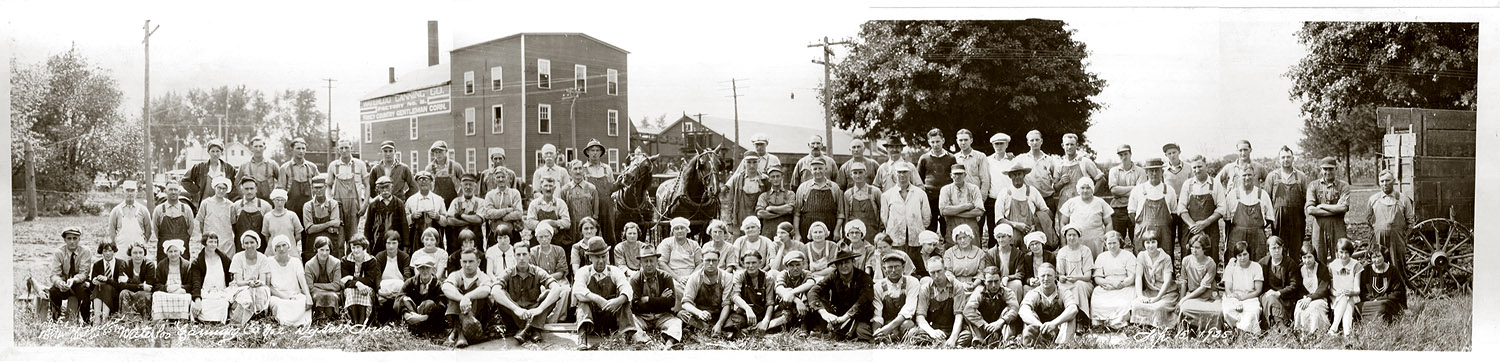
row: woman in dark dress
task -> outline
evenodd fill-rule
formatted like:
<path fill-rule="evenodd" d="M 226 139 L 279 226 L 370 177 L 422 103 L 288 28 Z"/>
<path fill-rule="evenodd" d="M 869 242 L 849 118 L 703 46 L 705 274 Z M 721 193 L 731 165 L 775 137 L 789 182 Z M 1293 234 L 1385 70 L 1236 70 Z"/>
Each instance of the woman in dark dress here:
<path fill-rule="evenodd" d="M 1399 270 L 1390 264 L 1390 252 L 1377 247 L 1371 255 L 1371 262 L 1360 276 L 1361 292 L 1361 301 L 1358 306 L 1360 317 L 1363 321 L 1373 321 L 1377 318 L 1389 322 L 1399 315 L 1406 307 L 1406 297 L 1404 279 Z"/>
<path fill-rule="evenodd" d="M 99 244 L 97 251 L 99 258 L 93 265 L 91 269 L 89 282 L 93 284 L 92 309 L 93 324 L 97 324 L 107 319 L 109 313 L 118 309 L 118 294 L 121 289 L 121 284 L 129 281 L 128 264 L 122 260 L 116 259 L 117 246 L 112 243 L 106 242 Z"/>

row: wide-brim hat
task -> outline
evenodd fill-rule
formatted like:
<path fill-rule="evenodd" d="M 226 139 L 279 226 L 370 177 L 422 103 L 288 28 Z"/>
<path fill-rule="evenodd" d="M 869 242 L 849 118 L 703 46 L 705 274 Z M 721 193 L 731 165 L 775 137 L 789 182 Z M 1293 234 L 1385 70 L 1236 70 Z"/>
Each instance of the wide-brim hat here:
<path fill-rule="evenodd" d="M 1164 168 L 1165 164 L 1164 160 L 1158 157 L 1154 157 L 1147 160 L 1143 166 L 1143 168 L 1148 169 L 1157 169 Z"/>
<path fill-rule="evenodd" d="M 591 139 L 584 148 L 585 153 L 591 148 L 597 147 L 603 152 L 605 151 L 605 147 L 603 146 L 601 142 L 596 139 Z"/>
<path fill-rule="evenodd" d="M 653 257 L 659 257 L 661 256 L 654 247 L 650 247 L 649 245 L 643 245 L 639 252 L 638 259 L 642 258 Z"/>
<path fill-rule="evenodd" d="M 1027 162 L 1023 162 L 1012 160 L 1009 167 L 1003 171 L 1006 173 L 1025 172 L 1029 173 L 1032 169 Z"/>
<path fill-rule="evenodd" d="M 609 247 L 601 236 L 595 236 L 587 240 L 585 249 L 585 253 L 590 256 L 607 254 Z"/>
<path fill-rule="evenodd" d="M 861 255 L 848 251 L 839 251 L 835 258 L 829 261 L 829 265 L 837 264 L 843 261 L 857 259 Z"/>

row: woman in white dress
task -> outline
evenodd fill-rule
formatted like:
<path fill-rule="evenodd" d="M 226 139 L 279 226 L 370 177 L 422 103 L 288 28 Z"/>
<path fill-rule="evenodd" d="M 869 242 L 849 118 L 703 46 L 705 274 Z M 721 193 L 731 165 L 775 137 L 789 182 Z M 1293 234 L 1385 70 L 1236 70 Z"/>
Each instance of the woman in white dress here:
<path fill-rule="evenodd" d="M 270 296 L 270 289 L 267 283 L 269 279 L 269 262 L 267 257 L 258 251 L 260 240 L 256 232 L 247 230 L 241 237 L 241 244 L 244 250 L 235 254 L 232 259 L 229 270 L 233 277 L 226 290 L 230 296 L 230 320 L 235 323 L 240 324 L 246 323 L 255 315 L 267 310 Z"/>
<path fill-rule="evenodd" d="M 1094 196 L 1094 181 L 1088 177 L 1082 177 L 1075 184 L 1078 195 L 1064 202 L 1059 208 L 1059 224 L 1068 225 L 1074 225 L 1079 232 L 1082 244 L 1088 247 L 1092 254 L 1091 259 L 1097 256 L 1104 248 L 1103 244 L 1105 231 L 1111 230 L 1113 208 L 1105 201 Z M 1080 310 L 1087 310 L 1081 306 Z"/>
<path fill-rule="evenodd" d="M 229 289 L 232 276 L 230 272 L 232 265 L 231 258 L 220 250 L 220 238 L 215 232 L 207 232 L 203 238 L 204 248 L 195 259 L 189 270 L 187 286 L 188 292 L 193 295 L 194 300 L 191 306 L 192 316 L 200 321 L 227 322 L 232 295 Z"/>
<path fill-rule="evenodd" d="M 1353 242 L 1346 238 L 1340 238 L 1337 243 L 1336 258 L 1328 264 L 1328 268 L 1332 283 L 1332 299 L 1331 308 L 1333 312 L 1333 319 L 1327 333 L 1331 335 L 1337 335 L 1339 328 L 1343 327 L 1343 335 L 1347 337 L 1351 332 L 1353 320 L 1357 314 L 1357 306 L 1361 300 L 1360 274 L 1366 268 L 1359 260 L 1351 258 L 1354 247 Z"/>
<path fill-rule="evenodd" d="M 1055 264 L 1058 271 L 1059 285 L 1063 290 L 1077 300 L 1078 310 L 1086 318 L 1092 316 L 1090 302 L 1093 286 L 1094 254 L 1088 246 L 1081 244 L 1081 232 L 1077 225 L 1069 224 L 1064 226 L 1062 232 L 1067 244 L 1057 250 Z"/>
<path fill-rule="evenodd" d="M 1136 286 L 1137 259 L 1131 252 L 1121 249 L 1122 236 L 1113 230 L 1106 233 L 1105 244 L 1106 251 L 1098 255 L 1095 261 L 1094 277 L 1095 285 L 1091 294 L 1090 313 L 1095 325 L 1105 325 L 1115 329 L 1124 328 L 1128 323 L 1133 302 L 1140 296 Z"/>
<path fill-rule="evenodd" d="M 1166 253 L 1159 246 L 1159 237 L 1155 230 L 1149 229 L 1140 235 L 1145 250 L 1136 258 L 1139 266 L 1136 276 L 1136 287 L 1139 297 L 1132 306 L 1131 319 L 1132 323 L 1154 326 L 1160 330 L 1175 327 L 1179 318 L 1177 311 L 1179 292 L 1173 274 L 1173 262 L 1170 255 Z"/>
<path fill-rule="evenodd" d="M 687 237 L 690 230 L 690 223 L 687 219 L 679 217 L 673 219 L 669 222 L 672 236 L 661 241 L 657 247 L 657 252 L 660 256 L 659 261 L 661 269 L 672 275 L 678 290 L 683 288 L 689 276 L 696 270 L 701 261 L 700 245 L 695 241 Z"/>
<path fill-rule="evenodd" d="M 734 242 L 735 249 L 739 253 L 734 258 L 740 258 L 749 251 L 754 251 L 763 256 L 772 256 L 771 249 L 772 241 L 761 234 L 762 226 L 760 219 L 755 216 L 748 216 L 741 223 L 741 230 L 744 234 Z M 772 264 L 780 264 L 769 260 L 762 264 L 762 269 L 767 271 L 772 269 Z"/>
<path fill-rule="evenodd" d="M 1233 258 L 1227 262 L 1223 275 L 1224 290 L 1222 310 L 1225 321 L 1246 332 L 1257 334 L 1261 332 L 1260 323 L 1262 308 L 1259 299 L 1264 283 L 1264 276 L 1262 267 L 1253 260 L 1249 242 L 1239 241 L 1231 247 Z"/>
<path fill-rule="evenodd" d="M 1329 301 L 1332 279 L 1328 270 L 1323 264 L 1318 262 L 1314 245 L 1310 243 L 1305 243 L 1302 248 L 1302 264 L 1299 275 L 1302 281 L 1299 285 L 1301 297 L 1296 304 L 1293 316 L 1293 329 L 1310 333 L 1315 333 L 1328 329 L 1331 323 Z"/>
<path fill-rule="evenodd" d="M 191 263 L 182 257 L 184 241 L 177 239 L 162 242 L 167 256 L 157 262 L 157 277 L 154 282 L 158 283 L 153 287 L 151 319 L 155 320 L 176 319 L 189 319 L 193 297 L 186 287 Z"/>
<path fill-rule="evenodd" d="M 299 259 L 291 256 L 293 247 L 288 237 L 276 236 L 272 241 L 271 249 L 276 254 L 267 265 L 268 283 L 270 288 L 269 309 L 279 323 L 286 326 L 305 326 L 310 324 L 312 319 L 311 307 L 313 302 L 304 272 L 304 266 Z"/>

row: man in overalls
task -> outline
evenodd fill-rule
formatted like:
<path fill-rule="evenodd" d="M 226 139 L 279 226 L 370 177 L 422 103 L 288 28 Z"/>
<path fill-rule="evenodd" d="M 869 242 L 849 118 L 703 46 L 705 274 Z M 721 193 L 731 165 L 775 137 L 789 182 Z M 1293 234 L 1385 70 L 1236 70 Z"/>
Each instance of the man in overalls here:
<path fill-rule="evenodd" d="M 238 167 L 238 173 L 240 178 L 249 177 L 255 181 L 257 188 L 257 198 L 264 200 L 269 200 L 269 194 L 279 181 L 278 166 L 273 162 L 268 161 L 263 157 L 267 146 L 265 141 L 262 137 L 256 136 L 250 141 L 251 151 L 251 160 Z"/>
<path fill-rule="evenodd" d="M 304 158 L 307 147 L 306 141 L 301 138 L 297 138 L 292 141 L 291 155 L 292 159 L 282 164 L 278 173 L 277 187 L 288 191 L 288 200 L 286 205 L 296 211 L 302 211 L 301 207 L 307 203 L 314 195 L 310 182 L 313 177 L 319 175 L 317 166 Z M 334 245 L 342 245 L 337 240 Z"/>
<path fill-rule="evenodd" d="M 1399 193 L 1394 175 L 1388 170 L 1384 170 L 1377 177 L 1382 191 L 1371 196 L 1367 202 L 1371 211 L 1367 216 L 1366 220 L 1374 230 L 1374 243 L 1389 251 L 1391 265 L 1399 271 L 1398 275 L 1405 275 L 1410 227 L 1417 222 L 1412 199 L 1407 195 Z"/>
<path fill-rule="evenodd" d="M 1060 206 L 1078 195 L 1076 187 L 1077 181 L 1085 177 L 1098 182 L 1104 176 L 1095 162 L 1078 152 L 1080 149 L 1078 135 L 1071 133 L 1063 135 L 1062 142 L 1065 153 L 1058 164 L 1053 186 L 1057 198 L 1056 205 Z"/>
<path fill-rule="evenodd" d="M 326 191 L 327 175 L 319 174 L 310 178 L 308 190 L 315 196 L 310 200 L 304 203 L 299 207 L 301 220 L 304 224 L 305 240 L 314 240 L 318 237 L 327 237 L 331 242 L 331 250 L 334 256 L 342 258 L 346 253 L 346 240 L 343 236 L 343 223 L 341 205 L 335 200 L 328 197 Z M 384 233 L 377 238 L 366 238 L 371 241 L 371 254 L 378 254 L 385 250 Z M 303 243 L 302 255 L 311 255 L 315 253 L 315 249 L 311 249 L 312 243 Z"/>
<path fill-rule="evenodd" d="M 531 200 L 527 208 L 527 214 L 524 220 L 526 230 L 535 230 L 539 224 L 546 223 L 556 230 L 567 230 L 571 225 L 568 206 L 558 195 L 555 191 L 556 179 L 548 175 L 544 175 L 539 184 L 538 197 Z M 566 249 L 578 240 L 558 240 L 553 243 Z"/>
<path fill-rule="evenodd" d="M 136 181 L 132 180 L 123 181 L 123 189 L 125 193 L 125 197 L 122 203 L 114 207 L 110 212 L 110 241 L 122 249 L 128 250 L 130 245 L 143 244 L 152 237 L 152 220 L 150 211 L 147 207 L 136 202 L 134 195 L 137 191 Z"/>
<path fill-rule="evenodd" d="M 1248 242 L 1252 260 L 1264 256 L 1268 252 L 1267 239 L 1275 219 L 1275 212 L 1268 193 L 1259 187 L 1256 181 L 1257 173 L 1252 168 L 1242 168 L 1241 179 L 1237 184 L 1241 186 L 1233 190 L 1226 190 L 1223 215 L 1231 215 L 1230 228 L 1226 245 L 1234 245 L 1241 241 Z"/>
<path fill-rule="evenodd" d="M 842 196 L 846 210 L 846 218 L 850 220 L 859 220 L 867 226 L 866 235 L 875 235 L 884 231 L 880 208 L 881 202 L 881 190 L 867 182 L 868 167 L 863 163 L 849 164 L 848 174 L 851 180 Z"/>
<path fill-rule="evenodd" d="M 732 291 L 731 285 L 732 281 L 726 273 L 719 269 L 721 254 L 716 250 L 709 250 L 702 254 L 702 266 L 688 278 L 684 285 L 678 317 L 687 325 L 692 327 L 700 334 L 712 333 L 714 335 L 721 335 L 731 310 L 729 302 Z"/>
<path fill-rule="evenodd" d="M 835 233 L 830 240 L 838 240 L 841 236 L 842 224 L 844 220 L 842 193 L 838 185 L 827 177 L 827 163 L 821 158 L 813 158 L 808 161 L 812 178 L 799 185 L 796 194 L 796 224 L 798 228 L 799 235 L 807 235 L 808 229 L 814 222 L 822 222 L 826 225 L 835 225 L 832 229 Z"/>
<path fill-rule="evenodd" d="M 907 332 L 915 327 L 914 319 L 920 295 L 920 280 L 910 275 L 914 268 L 904 252 L 892 250 L 882 255 L 881 264 L 884 277 L 874 282 L 872 304 L 874 310 L 872 326 L 875 330 L 872 334 L 874 338 L 888 338 L 896 340 L 907 335 Z"/>
<path fill-rule="evenodd" d="M 616 235 L 620 228 L 613 224 L 615 212 L 615 205 L 611 196 L 616 190 L 615 186 L 616 178 L 614 170 L 605 158 L 606 150 L 602 143 L 596 139 L 591 139 L 583 150 L 586 161 L 580 178 L 594 186 L 597 202 L 595 213 L 595 218 L 600 224 L 598 235 L 603 236 L 612 247 L 619 239 Z"/>
<path fill-rule="evenodd" d="M 232 209 L 234 216 L 233 229 L 234 235 L 242 235 L 247 231 L 252 231 L 258 234 L 264 233 L 264 215 L 272 209 L 272 205 L 268 202 L 257 197 L 258 192 L 255 180 L 249 177 L 245 177 L 240 180 L 241 198 L 233 203 Z M 263 243 L 257 247 L 261 253 L 265 253 L 268 243 Z M 235 250 L 242 251 L 243 246 L 237 244 Z"/>
<path fill-rule="evenodd" d="M 769 183 L 760 166 L 761 157 L 752 150 L 743 155 L 739 170 L 730 177 L 726 184 L 726 189 L 731 194 L 726 211 L 726 217 L 733 234 L 739 234 L 740 221 L 748 217 L 755 216 L 758 197 L 770 188 Z"/>
<path fill-rule="evenodd" d="M 429 162 L 425 170 L 433 175 L 434 191 L 446 201 L 452 201 L 460 195 L 460 177 L 466 172 L 461 164 L 449 157 L 449 147 L 445 141 L 439 140 L 433 143 L 429 150 Z"/>
<path fill-rule="evenodd" d="M 1029 151 L 1012 157 L 1013 162 L 1028 165 L 1032 170 L 1026 176 L 1026 183 L 1039 191 L 1049 210 L 1056 210 L 1059 205 L 1067 200 L 1059 200 L 1054 193 L 1057 188 L 1058 167 L 1059 157 L 1044 153 L 1041 147 L 1044 142 L 1042 133 L 1037 130 L 1030 130 L 1026 136 L 1026 142 Z M 1067 188 L 1072 188 L 1072 184 L 1068 184 Z"/>
<path fill-rule="evenodd" d="M 760 253 L 754 250 L 741 253 L 740 262 L 743 270 L 733 275 L 733 283 L 731 289 L 732 312 L 726 327 L 736 332 L 741 330 L 765 332 L 770 329 L 773 312 L 772 308 L 775 298 L 774 283 L 770 276 L 761 268 L 763 261 Z"/>
<path fill-rule="evenodd" d="M 448 209 L 440 223 L 447 229 L 446 248 L 449 253 L 457 253 L 461 248 L 458 235 L 464 229 L 468 229 L 477 237 L 484 235 L 484 218 L 479 214 L 479 210 L 489 208 L 487 200 L 478 196 L 479 180 L 477 175 L 466 173 L 461 176 L 462 188 L 462 195 L 451 202 Z M 420 244 L 420 237 L 413 234 L 409 240 L 418 240 L 413 245 Z"/>
<path fill-rule="evenodd" d="M 152 244 L 156 245 L 157 255 L 156 260 L 162 260 L 167 256 L 162 242 L 169 240 L 178 240 L 198 242 L 200 232 L 197 228 L 197 224 L 193 222 L 193 215 L 191 207 L 181 201 L 181 193 L 185 191 L 180 184 L 174 182 L 165 187 L 166 200 L 162 203 L 157 205 L 155 210 L 151 214 L 151 223 L 155 231 L 152 237 Z"/>
<path fill-rule="evenodd" d="M 340 140 L 337 145 L 338 158 L 330 162 L 328 167 L 330 178 L 330 197 L 338 201 L 342 214 L 340 218 L 343 222 L 341 235 L 355 235 L 361 223 L 359 222 L 367 209 L 368 193 L 365 189 L 368 175 L 368 168 L 364 161 L 352 158 L 352 141 L 346 140 Z M 379 238 L 370 238 L 370 240 L 379 240 Z"/>
<path fill-rule="evenodd" d="M 984 192 L 979 186 L 967 181 L 969 176 L 966 166 L 960 163 L 951 166 L 951 175 L 953 182 L 942 187 L 940 194 L 939 207 L 940 214 L 946 220 L 943 234 L 951 236 L 954 230 L 960 225 L 967 225 L 972 230 L 979 230 L 979 222 L 984 213 Z M 952 245 L 953 240 L 947 240 L 945 245 Z"/>
<path fill-rule="evenodd" d="M 1009 178 L 1010 187 L 1003 190 L 997 195 L 994 206 L 997 225 L 1002 223 L 1010 226 L 1019 236 L 1039 231 L 1048 236 L 1048 240 L 1060 240 L 1054 232 L 1052 213 L 1048 207 L 1041 191 L 1026 183 L 1026 178 L 1032 171 L 1031 167 L 1022 162 L 1010 162 L 1006 174 Z M 1053 249 L 1061 245 L 1052 245 Z"/>
<path fill-rule="evenodd" d="M 941 256 L 932 256 L 925 262 L 927 273 L 932 276 L 922 279 L 919 291 L 919 303 L 915 313 L 915 327 L 908 331 L 907 336 L 908 340 L 927 341 L 934 344 L 940 343 L 945 346 L 952 347 L 957 345 L 959 340 L 967 340 L 970 334 L 963 328 L 960 320 L 963 310 L 961 303 L 966 303 L 968 300 L 959 300 L 959 292 L 952 280 L 947 277 Z"/>
<path fill-rule="evenodd" d="M 579 225 L 579 221 L 586 217 L 598 221 L 601 200 L 601 196 L 598 189 L 587 180 L 586 166 L 582 160 L 573 160 L 568 163 L 570 175 L 569 183 L 564 184 L 560 194 L 568 206 L 571 225 Z M 564 234 L 566 239 L 573 242 L 581 241 L 582 236 L 577 227 Z"/>
<path fill-rule="evenodd" d="M 587 240 L 585 252 L 590 260 L 590 266 L 578 270 L 572 290 L 577 304 L 576 314 L 578 321 L 579 333 L 585 336 L 596 333 L 603 334 L 617 331 L 628 334 L 637 331 L 633 315 L 630 311 L 630 303 L 634 294 L 629 280 L 618 266 L 609 265 L 608 260 L 609 247 L 602 237 L 595 236 Z M 645 335 L 635 335 L 636 339 Z M 586 336 L 579 341 L 587 341 Z"/>
<path fill-rule="evenodd" d="M 964 317 L 969 323 L 969 329 L 976 345 L 986 346 L 1007 340 L 1016 335 L 1022 324 L 1019 317 L 1020 304 L 1014 292 L 1005 286 L 999 267 L 989 266 L 982 271 L 983 284 L 978 286 L 969 294 L 969 298 L 964 308 Z"/>
<path fill-rule="evenodd" d="M 1170 185 L 1166 183 L 1163 170 L 1165 162 L 1159 158 L 1152 158 L 1147 160 L 1142 168 L 1146 171 L 1146 182 L 1135 187 L 1129 195 L 1127 211 L 1136 225 L 1137 234 L 1133 237 L 1132 250 L 1136 255 L 1145 252 L 1144 242 L 1139 238 L 1148 230 L 1157 230 L 1159 246 L 1176 260 L 1178 254 L 1174 247 L 1174 241 L 1171 237 L 1174 217 L 1177 213 L 1174 207 L 1177 203 L 1177 191 Z"/>
<path fill-rule="evenodd" d="M 525 216 L 525 212 L 523 208 L 523 199 L 520 193 L 512 187 L 514 174 L 512 173 L 499 172 L 495 174 L 494 184 L 495 188 L 491 189 L 485 196 L 486 201 L 485 208 L 478 211 L 488 225 L 487 230 L 498 230 L 502 224 L 509 226 L 511 240 L 519 240 L 519 235 L 513 230 L 519 230 L 524 226 L 522 222 Z M 500 235 L 492 231 L 488 237 L 488 245 L 493 245 Z"/>
<path fill-rule="evenodd" d="M 786 180 L 780 166 L 772 165 L 767 169 L 766 176 L 770 185 L 770 189 L 757 196 L 756 209 L 756 216 L 762 220 L 766 230 L 773 230 L 783 222 L 791 222 L 796 225 L 796 194 L 785 187 Z"/>
<path fill-rule="evenodd" d="M 1346 233 L 1345 214 L 1349 211 L 1348 200 L 1350 189 L 1348 182 L 1336 179 L 1337 161 L 1331 157 L 1324 157 L 1320 163 L 1320 179 L 1308 185 L 1305 209 L 1308 214 L 1314 217 L 1313 237 L 1312 242 L 1320 261 L 1325 262 L 1331 261 L 1334 256 L 1333 248 L 1338 239 L 1345 237 Z"/>
<path fill-rule="evenodd" d="M 1294 155 L 1289 147 L 1283 146 L 1279 155 L 1280 167 L 1269 172 L 1262 187 L 1270 193 L 1276 211 L 1275 234 L 1285 243 L 1284 248 L 1287 258 L 1294 261 L 1301 261 L 1303 239 L 1306 233 L 1306 225 L 1307 215 L 1304 209 L 1306 202 L 1306 186 L 1312 181 L 1307 175 L 1293 167 Z"/>
<path fill-rule="evenodd" d="M 447 201 L 433 191 L 433 178 L 430 172 L 423 170 L 417 172 L 415 178 L 416 192 L 406 199 L 405 204 L 408 229 L 403 231 L 403 235 L 411 235 L 417 242 L 417 247 L 421 247 L 419 235 L 428 228 L 444 229 L 440 223 L 447 209 Z M 445 245 L 446 235 L 439 233 L 439 239 L 437 245 Z"/>
<path fill-rule="evenodd" d="M 1219 255 L 1220 231 L 1218 224 L 1223 215 L 1219 211 L 1219 205 L 1223 205 L 1220 190 L 1216 190 L 1216 182 L 1209 176 L 1205 157 L 1199 154 L 1188 159 L 1186 165 L 1193 173 L 1193 177 L 1184 182 L 1183 187 L 1179 192 L 1176 208 L 1179 216 L 1187 226 L 1187 233 L 1183 236 L 1184 240 L 1190 240 L 1194 235 L 1203 234 L 1210 240 L 1204 246 L 1204 253 L 1218 263 L 1224 263 L 1225 259 Z"/>

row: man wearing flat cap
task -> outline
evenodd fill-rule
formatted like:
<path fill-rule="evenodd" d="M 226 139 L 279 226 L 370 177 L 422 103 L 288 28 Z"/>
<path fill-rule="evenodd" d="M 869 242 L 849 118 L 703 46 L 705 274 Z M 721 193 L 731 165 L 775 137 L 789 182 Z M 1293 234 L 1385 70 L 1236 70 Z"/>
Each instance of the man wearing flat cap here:
<path fill-rule="evenodd" d="M 370 200 L 364 227 L 365 235 L 368 240 L 378 240 L 378 236 L 385 235 L 387 231 L 403 232 L 407 230 L 407 221 L 406 208 L 401 198 L 393 193 L 392 181 L 389 176 L 382 176 L 374 182 L 378 194 Z M 405 251 L 415 251 L 418 238 L 409 233 L 404 233 L 401 249 Z"/>
<path fill-rule="evenodd" d="M 433 175 L 425 170 L 417 172 L 415 178 L 416 191 L 405 200 L 406 215 L 408 228 L 404 231 L 402 235 L 411 235 L 415 241 L 412 246 L 419 246 L 421 233 L 428 228 L 435 228 L 443 230 L 440 222 L 447 209 L 447 200 L 433 191 Z M 446 237 L 441 233 L 439 235 L 438 245 L 444 245 Z"/>
<path fill-rule="evenodd" d="M 1343 238 L 1347 233 L 1344 217 L 1349 210 L 1349 201 L 1350 187 L 1347 182 L 1336 178 L 1338 167 L 1337 159 L 1326 157 L 1319 162 L 1320 178 L 1308 184 L 1306 197 L 1307 203 L 1305 207 L 1308 214 L 1314 217 L 1312 242 L 1320 262 L 1331 261 L 1334 255 L 1333 249 L 1337 240 Z"/>
<path fill-rule="evenodd" d="M 796 192 L 796 217 L 799 235 L 807 235 L 809 227 L 816 222 L 822 222 L 826 225 L 831 225 L 834 231 L 831 240 L 839 240 L 841 236 L 842 225 L 845 217 L 844 210 L 843 192 L 837 183 L 833 182 L 829 177 L 828 171 L 831 163 L 820 157 L 809 158 L 807 162 L 811 177 L 799 185 Z"/>
<path fill-rule="evenodd" d="M 981 224 L 987 227 L 993 227 L 996 220 L 995 216 L 996 210 L 990 206 L 995 204 L 997 199 L 1006 191 L 1014 187 L 1006 172 L 1011 168 L 1013 155 L 1007 152 L 1010 136 L 1002 132 L 997 132 L 990 137 L 993 153 L 985 158 L 987 165 L 988 188 L 984 190 L 986 194 L 985 202 L 986 208 Z M 993 246 L 987 240 L 984 247 Z"/>
<path fill-rule="evenodd" d="M 1121 163 L 1109 169 L 1108 184 L 1111 197 L 1109 204 L 1114 210 L 1111 223 L 1113 230 L 1119 233 L 1126 241 L 1133 240 L 1135 235 L 1136 224 L 1128 211 L 1130 196 L 1135 188 L 1140 184 L 1146 181 L 1146 171 L 1137 165 L 1132 158 L 1132 150 L 1128 144 L 1119 146 L 1117 153 Z"/>
<path fill-rule="evenodd" d="M 740 168 L 732 175 L 726 183 L 726 188 L 730 194 L 728 205 L 725 211 L 725 218 L 733 230 L 740 230 L 739 222 L 747 217 L 757 216 L 756 207 L 760 196 L 771 188 L 770 182 L 762 171 L 765 168 L 761 166 L 762 157 L 754 151 L 747 151 L 741 158 Z"/>
<path fill-rule="evenodd" d="M 846 219 L 850 222 L 857 220 L 862 222 L 866 228 L 864 235 L 874 235 L 884 232 L 883 220 L 881 216 L 882 196 L 882 191 L 873 185 L 869 184 L 871 168 L 863 163 L 846 162 L 847 172 L 850 176 L 849 180 L 841 197 L 844 202 Z"/>
<path fill-rule="evenodd" d="M 313 197 L 311 179 L 315 176 L 320 174 L 316 165 L 304 158 L 307 148 L 307 142 L 301 138 L 294 138 L 291 143 L 291 159 L 281 165 L 278 173 L 277 188 L 288 190 L 288 207 L 296 211 L 301 211 L 303 206 Z M 325 177 L 325 188 L 327 181 Z"/>
<path fill-rule="evenodd" d="M 370 191 L 370 198 L 380 193 L 372 182 L 382 177 L 389 177 L 391 181 L 391 194 L 398 198 L 403 200 L 416 191 L 413 171 L 404 163 L 396 159 L 399 154 L 394 141 L 387 140 L 381 143 L 381 160 L 370 166 L 370 179 L 372 183 L 367 186 Z"/>
<path fill-rule="evenodd" d="M 782 269 L 775 279 L 775 290 L 778 303 L 776 314 L 769 327 L 772 331 L 779 326 L 798 327 L 802 328 L 804 333 L 816 330 L 822 324 L 822 320 L 814 310 L 813 305 L 810 299 L 810 292 L 817 281 L 805 270 L 806 258 L 803 252 L 796 250 L 791 250 L 784 254 L 781 261 Z"/>
<path fill-rule="evenodd" d="M 762 220 L 762 224 L 768 226 L 764 229 L 772 230 L 784 222 L 790 222 L 796 225 L 796 194 L 785 186 L 787 181 L 781 166 L 773 165 L 767 168 L 766 175 L 770 188 L 759 195 L 756 202 L 756 216 Z"/>
<path fill-rule="evenodd" d="M 940 191 L 939 210 L 942 217 L 946 220 L 943 235 L 953 235 L 953 230 L 960 225 L 967 225 L 972 230 L 981 230 L 979 223 L 984 213 L 984 191 L 977 185 L 971 182 L 966 182 L 969 176 L 966 165 L 959 163 L 951 166 L 951 177 L 953 182 L 943 186 Z"/>
<path fill-rule="evenodd" d="M 351 239 L 344 237 L 342 225 L 346 222 L 342 219 L 342 206 L 335 200 L 328 197 L 326 192 L 327 176 L 322 174 L 317 174 L 310 178 L 309 189 L 315 196 L 310 200 L 296 207 L 300 212 L 300 218 L 304 225 L 305 239 L 314 240 L 318 237 L 325 237 L 332 241 L 333 250 L 342 250 L 348 247 L 345 242 Z M 384 233 L 377 238 L 366 238 L 367 243 L 377 245 L 369 250 L 372 255 L 384 250 Z M 312 244 L 304 242 L 303 246 L 302 255 L 312 255 L 316 250 L 311 248 Z M 335 253 L 334 257 L 343 257 L 344 253 Z"/>
<path fill-rule="evenodd" d="M 479 178 L 476 174 L 466 173 L 461 176 L 461 196 L 451 201 L 443 219 L 440 223 L 447 228 L 446 249 L 449 253 L 457 253 L 460 249 L 459 236 L 460 230 L 467 229 L 477 237 L 484 235 L 484 218 L 479 214 L 480 210 L 489 208 L 488 201 L 478 196 Z M 479 245 L 479 249 L 483 250 L 488 245 Z M 418 240 L 414 234 L 411 240 Z"/>
<path fill-rule="evenodd" d="M 443 197 L 443 199 L 450 202 L 458 197 L 460 193 L 460 178 L 466 172 L 462 165 L 450 157 L 450 150 L 446 141 L 437 140 L 429 147 L 429 163 L 424 169 L 433 176 L 434 192 Z"/>
<path fill-rule="evenodd" d="M 208 140 L 207 148 L 209 157 L 207 161 L 194 165 L 184 176 L 184 181 L 194 203 L 201 203 L 201 200 L 214 196 L 213 179 L 221 177 L 232 180 L 237 176 L 237 170 L 222 159 L 224 147 L 222 141 L 217 139 Z M 239 192 L 232 187 L 226 197 L 232 199 L 238 198 Z"/>
<path fill-rule="evenodd" d="M 197 241 L 199 237 L 198 223 L 194 222 L 195 215 L 190 205 L 182 200 L 182 195 L 185 191 L 180 183 L 174 182 L 165 186 L 165 198 L 164 202 L 157 204 L 155 209 L 151 214 L 151 222 L 154 232 L 151 238 L 151 243 L 156 245 L 157 255 L 156 259 L 160 260 L 166 257 L 165 249 L 162 243 L 167 240 Z"/>
<path fill-rule="evenodd" d="M 1152 158 L 1145 161 L 1146 182 L 1135 187 L 1129 195 L 1127 210 L 1132 220 L 1136 224 L 1137 234 L 1133 237 L 1132 252 L 1138 254 L 1145 252 L 1144 242 L 1138 238 L 1147 230 L 1156 230 L 1160 247 L 1176 260 L 1177 256 L 1174 250 L 1173 224 L 1174 216 L 1181 212 L 1174 207 L 1178 198 L 1177 190 L 1166 182 L 1164 175 L 1165 161 L 1160 158 Z"/>
<path fill-rule="evenodd" d="M 915 315 L 918 303 L 921 285 L 919 280 L 911 275 L 914 265 L 905 253 L 897 250 L 890 250 L 882 255 L 880 263 L 884 277 L 874 282 L 872 303 L 874 336 L 898 339 L 905 336 L 909 330 L 915 328 Z"/>
<path fill-rule="evenodd" d="M 53 254 L 53 258 L 48 263 L 51 270 L 51 285 L 48 289 L 49 300 L 51 301 L 51 317 L 54 321 L 60 317 L 70 319 L 78 315 L 85 324 L 90 320 L 91 310 L 80 307 L 81 303 L 91 302 L 92 286 L 88 278 L 95 253 L 79 245 L 82 235 L 81 228 L 69 227 L 62 232 L 61 236 L 64 242 L 61 248 Z M 68 303 L 66 311 L 63 306 L 64 300 Z"/>
<path fill-rule="evenodd" d="M 814 309 L 826 323 L 827 331 L 837 340 L 855 339 L 866 342 L 872 340 L 873 300 L 873 282 L 870 276 L 856 266 L 858 254 L 842 250 L 831 262 L 835 266 L 833 274 L 815 284 L 809 293 Z"/>
<path fill-rule="evenodd" d="M 763 133 L 756 133 L 752 138 L 753 151 L 761 157 L 759 164 L 759 172 L 764 173 L 768 171 L 768 167 L 773 166 L 778 166 L 782 164 L 780 158 L 768 151 L 769 137 Z"/>
<path fill-rule="evenodd" d="M 366 190 L 369 173 L 367 164 L 363 160 L 352 158 L 353 147 L 352 140 L 339 140 L 337 150 L 338 157 L 328 164 L 328 178 L 329 196 L 339 202 L 342 212 L 341 219 L 343 223 L 341 231 L 342 235 L 354 235 L 359 227 L 359 218 L 367 212 L 369 194 Z M 370 240 L 377 240 L 380 238 L 370 238 Z"/>

